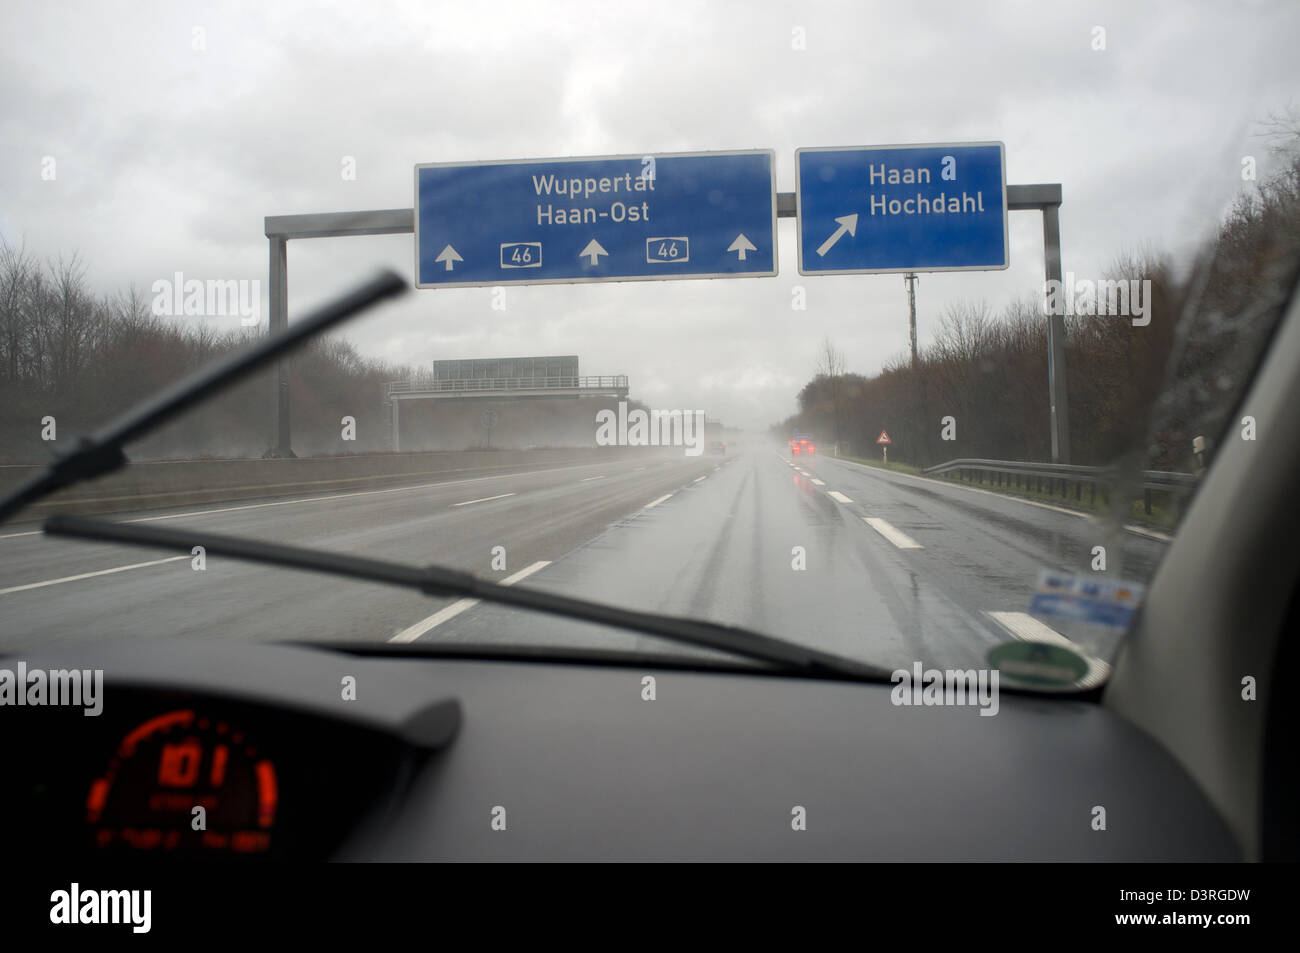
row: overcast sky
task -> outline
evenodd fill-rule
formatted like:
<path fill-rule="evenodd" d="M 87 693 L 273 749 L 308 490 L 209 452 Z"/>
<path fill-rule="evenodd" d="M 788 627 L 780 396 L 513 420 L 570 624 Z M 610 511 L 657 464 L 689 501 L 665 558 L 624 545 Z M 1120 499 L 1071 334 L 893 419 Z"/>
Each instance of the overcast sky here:
<path fill-rule="evenodd" d="M 988 140 L 1005 142 L 1008 183 L 1060 182 L 1064 269 L 1098 278 L 1118 253 L 1145 247 L 1184 255 L 1241 187 L 1241 157 L 1255 154 L 1265 175 L 1271 161 L 1257 122 L 1300 102 L 1300 4 L 1292 2 L 1024 3 L 613 2 L 299 3 L 51 2 L 0 7 L 0 234 L 40 256 L 80 253 L 96 291 L 113 292 L 134 282 L 145 293 L 158 278 L 260 279 L 266 287 L 265 215 L 413 206 L 413 165 L 426 162 L 763 148 L 775 149 L 779 191 L 794 191 L 794 149 L 801 147 Z M 901 276 L 800 277 L 793 218 L 778 222 L 779 276 L 768 278 L 509 287 L 504 311 L 493 310 L 490 289 L 423 290 L 344 331 L 364 354 L 411 365 L 448 358 L 578 354 L 584 374 L 629 374 L 634 396 L 658 408 L 700 408 L 730 423 L 762 428 L 792 412 L 826 334 L 845 352 L 850 371 L 871 374 L 907 349 L 907 294 Z M 918 286 L 919 335 L 924 346 L 947 305 L 971 298 L 996 306 L 1042 291 L 1041 216 L 1016 211 L 1010 215 L 1011 267 L 1005 271 L 923 275 Z M 385 265 L 414 278 L 412 236 L 293 241 L 289 253 L 289 318 Z M 807 311 L 790 309 L 794 287 L 806 288 Z M 178 318 L 232 328 L 238 318 Z M 355 159 L 355 180 L 342 177 L 345 156 Z"/>

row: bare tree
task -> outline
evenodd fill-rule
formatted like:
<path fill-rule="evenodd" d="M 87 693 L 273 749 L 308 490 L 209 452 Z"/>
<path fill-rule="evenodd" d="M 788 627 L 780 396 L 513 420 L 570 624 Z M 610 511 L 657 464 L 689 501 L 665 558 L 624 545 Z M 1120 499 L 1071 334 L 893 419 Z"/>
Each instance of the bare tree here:
<path fill-rule="evenodd" d="M 846 361 L 844 353 L 834 345 L 830 337 L 826 334 L 818 353 L 817 373 L 828 378 L 831 390 L 833 431 L 833 442 L 838 444 L 840 437 L 840 393 L 839 380 L 845 374 Z"/>
<path fill-rule="evenodd" d="M 85 266 L 76 253 L 69 259 L 59 258 L 48 265 L 48 282 L 45 286 L 45 298 L 40 313 L 43 320 L 38 327 L 46 342 L 46 353 L 49 363 L 46 370 L 48 384 L 58 391 L 74 388 L 78 377 L 94 350 L 101 327 L 103 312 L 87 289 L 85 282 Z"/>
<path fill-rule="evenodd" d="M 14 248 L 0 236 L 0 371 L 8 381 L 16 381 L 22 372 L 23 354 L 28 334 L 28 310 L 25 306 L 25 298 L 29 290 L 29 279 L 35 267 L 24 246 Z"/>

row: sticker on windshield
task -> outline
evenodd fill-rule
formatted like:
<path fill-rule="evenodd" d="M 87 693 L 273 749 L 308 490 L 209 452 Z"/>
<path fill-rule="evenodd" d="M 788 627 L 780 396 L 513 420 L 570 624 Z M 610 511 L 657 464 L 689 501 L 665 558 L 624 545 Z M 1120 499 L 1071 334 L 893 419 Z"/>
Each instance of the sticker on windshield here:
<path fill-rule="evenodd" d="M 1034 616 L 1078 622 L 1124 630 L 1128 628 L 1145 592 L 1144 585 L 1129 582 L 1102 580 L 1070 573 L 1044 569 L 1039 572 L 1036 591 L 1031 602 L 1030 611 Z"/>
<path fill-rule="evenodd" d="M 1002 678 L 1037 687 L 1050 687 L 1073 686 L 1082 680 L 1089 670 L 1089 663 L 1086 658 L 1062 646 L 1047 643 L 1018 640 L 992 648 L 986 656 L 989 666 L 998 670 Z"/>

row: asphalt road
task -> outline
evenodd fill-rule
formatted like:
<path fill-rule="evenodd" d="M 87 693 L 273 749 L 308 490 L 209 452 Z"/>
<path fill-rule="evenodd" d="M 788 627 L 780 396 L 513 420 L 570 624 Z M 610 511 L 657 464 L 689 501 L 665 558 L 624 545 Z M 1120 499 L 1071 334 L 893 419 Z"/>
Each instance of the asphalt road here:
<path fill-rule="evenodd" d="M 687 457 L 678 449 L 652 459 L 610 461 L 386 489 L 158 511 L 119 517 L 313 546 L 415 564 L 434 562 L 495 578 L 621 605 L 739 625 L 894 669 L 921 663 L 962 668 L 983 665 L 988 648 L 1036 632 L 1026 612 L 1041 567 L 1089 572 L 1093 546 L 1107 546 L 1108 578 L 1148 579 L 1167 544 L 1155 536 L 1125 530 L 1107 536 L 1095 521 L 1056 508 L 825 458 L 792 458 L 783 446 L 760 444 L 732 456 Z M 670 648 L 664 640 L 531 613 L 302 572 L 254 566 L 213 556 L 196 572 L 190 558 L 130 547 L 44 538 L 29 526 L 0 527 L 0 649 L 19 652 L 115 637 L 161 640 L 179 635 L 215 638 L 487 642 Z M 1115 635 L 1071 632 L 1087 653 L 1108 658 Z M 505 569 L 493 566 L 494 547 L 504 548 Z"/>

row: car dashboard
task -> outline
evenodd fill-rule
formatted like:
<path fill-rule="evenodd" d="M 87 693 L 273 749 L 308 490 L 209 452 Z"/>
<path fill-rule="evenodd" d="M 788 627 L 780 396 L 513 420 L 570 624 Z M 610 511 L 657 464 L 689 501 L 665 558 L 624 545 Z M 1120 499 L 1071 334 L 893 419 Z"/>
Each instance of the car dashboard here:
<path fill-rule="evenodd" d="M 321 647 L 212 640 L 123 643 L 22 660 L 28 670 L 103 669 L 102 712 L 34 705 L 0 710 L 11 771 L 0 800 L 19 846 L 57 847 L 69 857 L 204 858 L 236 863 L 281 860 L 410 861 L 1232 861 L 1242 854 L 1220 817 L 1181 767 L 1151 739 L 1093 701 L 1002 692 L 996 716 L 973 708 L 896 706 L 891 685 L 655 664 L 362 654 Z"/>

